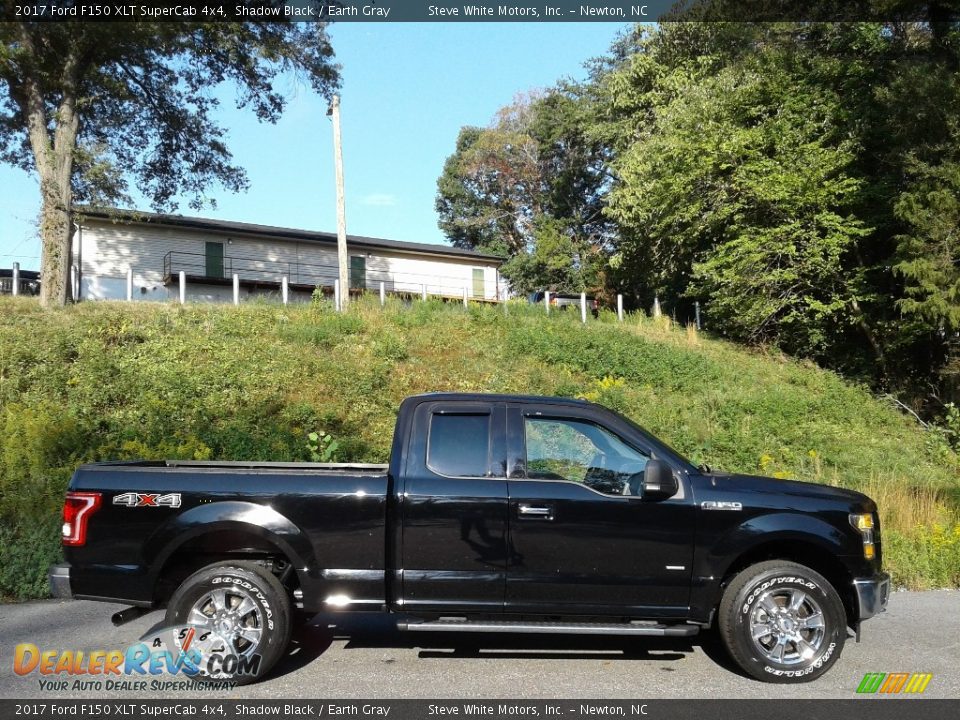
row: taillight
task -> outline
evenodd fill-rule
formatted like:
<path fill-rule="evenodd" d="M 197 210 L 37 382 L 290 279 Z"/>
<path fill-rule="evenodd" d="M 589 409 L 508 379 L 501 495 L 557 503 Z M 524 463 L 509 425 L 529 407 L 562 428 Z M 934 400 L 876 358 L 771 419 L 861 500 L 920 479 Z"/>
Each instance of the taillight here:
<path fill-rule="evenodd" d="M 67 492 L 63 510 L 62 542 L 64 546 L 81 546 L 86 543 L 87 525 L 90 517 L 101 504 L 101 493 Z"/>

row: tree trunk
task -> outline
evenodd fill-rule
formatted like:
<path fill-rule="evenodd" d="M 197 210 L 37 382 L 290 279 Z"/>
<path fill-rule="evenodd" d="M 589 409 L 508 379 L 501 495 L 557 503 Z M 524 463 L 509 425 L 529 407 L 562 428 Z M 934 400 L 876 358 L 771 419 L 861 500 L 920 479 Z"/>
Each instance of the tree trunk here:
<path fill-rule="evenodd" d="M 852 308 L 855 320 L 863 333 L 874 352 L 877 360 L 879 371 L 879 381 L 885 385 L 888 380 L 885 354 L 883 348 L 868 322 L 856 299 L 852 298 Z"/>
<path fill-rule="evenodd" d="M 41 180 L 42 205 L 41 210 L 40 229 L 42 253 L 41 264 L 41 274 L 42 278 L 40 300 L 42 307 L 62 307 L 67 303 L 70 280 L 70 266 L 72 231 L 71 194 L 68 180 L 66 188 L 57 187 L 58 182 Z"/>
<path fill-rule="evenodd" d="M 47 116 L 48 108 L 43 95 L 41 78 L 27 62 L 21 85 L 11 90 L 27 120 L 28 136 L 39 178 L 42 202 L 40 229 L 42 254 L 41 261 L 41 287 L 40 302 L 43 307 L 66 305 L 69 281 L 72 231 L 72 180 L 74 154 L 79 127 L 79 117 L 76 112 L 77 78 L 80 73 L 76 48 L 67 53 L 63 63 L 62 92 L 59 104 L 51 118 Z M 26 23 L 19 23 L 20 42 L 35 57 L 41 54 Z"/>

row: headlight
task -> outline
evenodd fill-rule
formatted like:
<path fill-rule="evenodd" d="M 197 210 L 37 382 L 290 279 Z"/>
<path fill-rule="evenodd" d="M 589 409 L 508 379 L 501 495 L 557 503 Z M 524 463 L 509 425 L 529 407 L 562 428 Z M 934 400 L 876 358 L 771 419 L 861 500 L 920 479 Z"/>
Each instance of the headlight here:
<path fill-rule="evenodd" d="M 875 556 L 875 550 L 873 533 L 874 525 L 874 516 L 871 512 L 864 514 L 850 514 L 849 519 L 852 526 L 861 534 L 863 541 L 863 551 L 865 559 L 873 559 Z"/>

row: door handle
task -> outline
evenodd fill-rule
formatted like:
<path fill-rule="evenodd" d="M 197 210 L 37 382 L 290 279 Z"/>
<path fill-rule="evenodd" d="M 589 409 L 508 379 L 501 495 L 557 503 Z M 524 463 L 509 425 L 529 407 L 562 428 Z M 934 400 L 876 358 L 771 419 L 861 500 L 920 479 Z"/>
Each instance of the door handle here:
<path fill-rule="evenodd" d="M 523 504 L 518 504 L 518 513 L 521 517 L 530 518 L 541 518 L 547 520 L 553 520 L 553 506 L 546 506 Z"/>

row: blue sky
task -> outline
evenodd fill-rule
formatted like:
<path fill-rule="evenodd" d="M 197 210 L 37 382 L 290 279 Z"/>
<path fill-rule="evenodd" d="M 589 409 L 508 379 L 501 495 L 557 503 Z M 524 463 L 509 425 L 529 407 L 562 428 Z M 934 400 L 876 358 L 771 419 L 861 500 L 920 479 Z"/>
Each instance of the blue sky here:
<path fill-rule="evenodd" d="M 343 67 L 342 128 L 348 233 L 412 241 L 443 243 L 434 212 L 436 181 L 463 125 L 488 125 L 497 110 L 523 91 L 550 86 L 563 77 L 583 78 L 585 60 L 604 54 L 624 24 L 623 23 L 344 23 L 332 25 L 330 32 L 337 57 Z M 335 231 L 336 223 L 332 130 L 324 102 L 291 81 L 287 86 L 295 96 L 278 125 L 259 124 L 250 112 L 234 110 L 232 88 L 224 88 L 220 123 L 228 128 L 230 146 L 236 161 L 248 171 L 250 191 L 235 195 L 215 187 L 208 190 L 219 206 L 198 214 L 209 217 L 306 229 Z M 0 268 L 19 260 L 23 269 L 38 269 L 40 252 L 35 225 L 40 200 L 36 178 L 6 165 L 0 168 Z M 178 212 L 196 215 L 183 203 Z M 138 201 L 140 209 L 150 209 L 146 202 Z"/>

